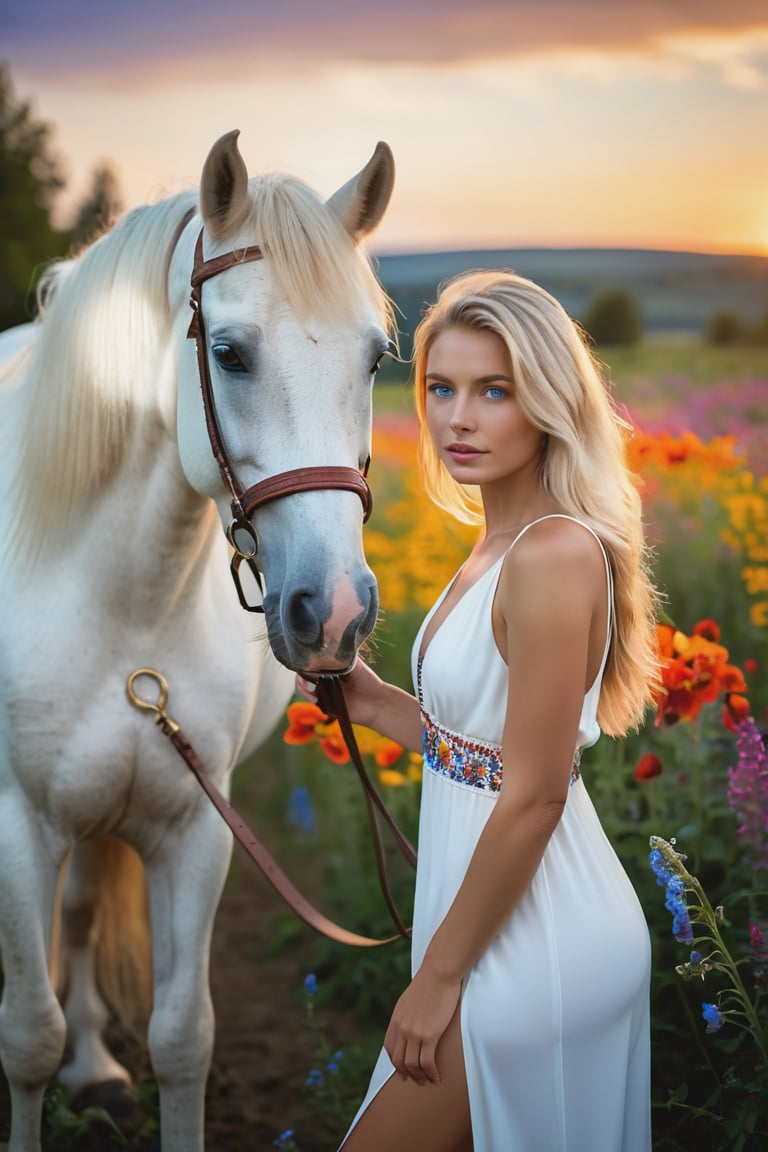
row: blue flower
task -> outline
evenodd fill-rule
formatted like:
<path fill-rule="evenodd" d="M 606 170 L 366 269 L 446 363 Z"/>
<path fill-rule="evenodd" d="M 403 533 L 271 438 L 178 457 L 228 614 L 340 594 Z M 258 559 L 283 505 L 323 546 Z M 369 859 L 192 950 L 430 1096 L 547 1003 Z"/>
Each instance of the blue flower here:
<path fill-rule="evenodd" d="M 277 1139 L 272 1142 L 274 1146 L 279 1149 L 284 1149 L 292 1141 L 295 1134 L 294 1130 L 290 1129 L 283 1132 Z"/>
<path fill-rule="evenodd" d="M 688 910 L 685 900 L 685 886 L 682 878 L 675 873 L 658 848 L 653 848 L 649 856 L 650 864 L 660 886 L 666 887 L 665 906 L 673 917 L 673 933 L 677 942 L 690 944 L 695 940 Z"/>
<path fill-rule="evenodd" d="M 317 989 L 317 982 L 315 974 L 311 973 L 306 976 L 304 983 L 305 994 L 311 999 L 316 995 Z"/>
<path fill-rule="evenodd" d="M 667 882 L 667 866 L 659 849 L 653 849 L 650 853 L 650 862 L 652 870 L 656 876 L 658 885 L 664 887 Z"/>
<path fill-rule="evenodd" d="M 696 950 L 692 950 L 690 954 L 690 961 L 695 964 L 698 964 L 702 962 L 702 957 L 701 953 Z"/>
<path fill-rule="evenodd" d="M 323 1085 L 324 1081 L 323 1073 L 319 1070 L 313 1068 L 310 1072 L 305 1081 L 305 1086 L 310 1087 L 319 1087 Z"/>
<path fill-rule="evenodd" d="M 315 826 L 315 819 L 309 792 L 306 787 L 295 787 L 291 794 L 288 815 L 289 822 L 303 832 L 308 833 L 313 831 Z"/>
<path fill-rule="evenodd" d="M 714 1004 L 704 1002 L 702 1015 L 707 1024 L 706 1033 L 718 1032 L 725 1022 L 725 1017 Z"/>

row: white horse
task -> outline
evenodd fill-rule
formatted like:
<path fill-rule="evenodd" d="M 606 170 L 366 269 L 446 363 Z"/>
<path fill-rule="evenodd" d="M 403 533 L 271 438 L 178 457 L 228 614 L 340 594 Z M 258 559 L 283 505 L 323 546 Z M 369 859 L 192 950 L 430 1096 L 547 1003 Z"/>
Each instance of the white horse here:
<path fill-rule="evenodd" d="M 138 667 L 155 666 L 171 684 L 171 707 L 218 787 L 226 793 L 232 767 L 250 755 L 275 726 L 292 692 L 293 669 L 330 672 L 347 668 L 378 614 L 375 582 L 362 553 L 361 470 L 370 452 L 372 380 L 391 333 L 392 310 L 358 244 L 379 223 L 391 195 L 394 167 L 389 149 L 380 143 L 366 167 L 325 203 L 299 181 L 275 175 L 249 179 L 233 131 L 213 145 L 198 189 L 134 211 L 76 260 L 54 271 L 40 322 L 0 337 L 0 361 L 11 357 L 0 379 L 0 754 L 0 941 L 4 986 L 0 1015 L 0 1055 L 13 1100 L 10 1152 L 37 1152 L 45 1083 L 56 1073 L 69 1089 L 129 1076 L 102 1044 L 104 980 L 121 975 L 114 966 L 97 981 L 95 944 L 113 964 L 129 955 L 130 940 L 111 941 L 115 924 L 130 934 L 138 892 L 149 892 L 153 994 L 147 1044 L 159 1088 L 163 1152 L 197 1152 L 203 1148 L 203 1099 L 214 1037 L 207 962 L 211 929 L 230 859 L 232 836 L 170 744 L 126 699 L 126 678 Z M 242 611 L 227 569 L 232 551 L 221 529 L 233 513 L 207 434 L 194 341 L 187 338 L 193 252 L 203 237 L 202 338 L 220 440 L 243 489 L 288 470 L 327 467 L 359 483 L 299 492 L 257 507 L 243 550 L 255 550 L 265 585 L 265 618 Z M 57 881 L 69 859 L 60 922 L 69 989 L 63 1008 L 49 970 Z"/>

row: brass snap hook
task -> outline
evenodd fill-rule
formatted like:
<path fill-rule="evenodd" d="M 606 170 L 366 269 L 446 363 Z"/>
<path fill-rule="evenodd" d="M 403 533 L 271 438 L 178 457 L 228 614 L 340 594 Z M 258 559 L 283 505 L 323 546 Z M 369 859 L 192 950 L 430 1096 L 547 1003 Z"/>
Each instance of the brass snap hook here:
<path fill-rule="evenodd" d="M 168 700 L 168 684 L 162 674 L 153 669 L 144 667 L 137 669 L 129 675 L 126 685 L 126 693 L 131 704 L 138 709 L 155 712 L 158 717 L 162 717 Z M 139 695 L 135 688 L 135 680 L 142 676 L 154 680 L 158 689 L 157 701 L 146 700 Z"/>

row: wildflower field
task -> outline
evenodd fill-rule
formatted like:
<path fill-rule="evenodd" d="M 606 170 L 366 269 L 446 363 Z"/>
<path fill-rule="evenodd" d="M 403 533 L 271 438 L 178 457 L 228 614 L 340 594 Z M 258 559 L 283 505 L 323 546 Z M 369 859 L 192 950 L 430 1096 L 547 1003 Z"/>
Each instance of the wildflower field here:
<path fill-rule="evenodd" d="M 628 448 L 640 478 L 657 579 L 665 598 L 657 635 L 665 689 L 641 731 L 620 742 L 603 737 L 582 759 L 582 776 L 644 907 L 653 943 L 652 1021 L 653 1025 L 654 1152 L 762 1152 L 768 1145 L 768 765 L 763 734 L 768 727 L 768 349 L 650 343 L 604 353 L 618 403 L 635 429 Z M 224 1150 L 277 1147 L 287 1152 L 333 1152 L 364 1093 L 394 1002 L 409 978 L 409 946 L 403 939 L 373 950 L 345 948 L 317 936 L 287 912 L 242 854 L 235 853 L 214 935 L 212 966 L 218 1041 L 206 1099 L 208 1147 Z M 264 750 L 234 775 L 233 801 L 305 892 L 325 913 L 357 933 L 387 938 L 394 930 L 379 886 L 361 789 L 337 727 L 306 702 L 297 699 Z M 453 524 L 423 497 L 416 469 L 416 425 L 404 384 L 377 384 L 371 480 L 375 504 L 364 542 L 380 587 L 381 617 L 367 654 L 381 675 L 410 688 L 410 647 L 422 617 L 472 545 L 473 531 Z M 156 1094 L 146 1057 L 136 1045 L 122 1056 L 135 1072 L 146 1115 L 140 1134 L 131 1142 L 94 1109 L 75 1116 L 56 1086 L 46 1096 L 44 1148 L 49 1152 L 92 1152 L 121 1147 L 153 1152 L 158 1148 Z M 360 745 L 387 804 L 406 835 L 416 840 L 421 761 L 367 730 L 359 730 Z M 412 912 L 413 873 L 391 844 L 391 886 L 403 918 Z M 8 1105 L 0 1083 L 0 1142 Z"/>
<path fill-rule="evenodd" d="M 768 351 L 759 349 L 717 349 L 691 344 L 646 345 L 612 353 L 608 371 L 619 405 L 634 428 L 628 451 L 641 480 L 648 533 L 655 550 L 655 574 L 665 599 L 657 635 L 665 688 L 642 730 L 621 742 L 604 738 L 582 758 L 582 775 L 643 905 L 653 942 L 654 1147 L 660 1152 L 755 1152 L 768 1146 L 768 770 L 763 737 L 768 719 Z M 475 531 L 455 525 L 424 499 L 416 468 L 416 427 L 406 389 L 387 385 L 378 388 L 372 472 L 376 511 L 366 531 L 366 552 L 379 581 L 382 614 L 368 653 L 380 674 L 409 688 L 409 648 L 421 618 L 466 555 Z M 337 726 L 304 701 L 290 707 L 280 757 L 285 775 L 280 790 L 289 843 L 322 866 L 324 906 L 354 930 L 381 936 L 393 931 L 377 883 L 361 798 Z M 338 1137 L 356 1109 L 394 1001 L 408 977 L 408 949 L 404 942 L 360 952 L 318 941 L 306 985 L 295 993 L 307 1003 L 305 1096 L 327 1129 Z M 415 838 L 419 793 L 419 760 L 363 729 L 361 745 L 388 804 L 406 832 Z M 287 1149 L 332 1148 L 287 1117 L 275 1134 L 275 1146 Z M 404 915 L 409 911 L 413 875 L 393 851 L 394 890 Z M 335 1007 L 350 1009 L 361 1026 L 356 1046 L 332 1032 Z"/>

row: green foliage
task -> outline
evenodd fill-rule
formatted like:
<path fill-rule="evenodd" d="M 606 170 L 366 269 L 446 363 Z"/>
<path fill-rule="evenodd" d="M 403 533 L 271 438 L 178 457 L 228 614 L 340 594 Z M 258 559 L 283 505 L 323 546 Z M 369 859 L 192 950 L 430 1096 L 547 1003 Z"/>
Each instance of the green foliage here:
<path fill-rule="evenodd" d="M 705 341 L 713 345 L 725 345 L 750 344 L 758 346 L 768 346 L 768 311 L 764 313 L 755 325 L 749 325 L 740 314 L 732 311 L 719 311 L 712 316 L 704 335 Z"/>
<path fill-rule="evenodd" d="M 90 243 L 102 233 L 112 227 L 123 210 L 122 195 L 117 177 L 110 165 L 104 162 L 94 170 L 88 195 L 81 205 L 72 232 L 72 246 L 76 250 Z"/>
<path fill-rule="evenodd" d="M 747 334 L 747 328 L 743 319 L 739 314 L 731 311 L 719 311 L 712 316 L 704 335 L 705 342 L 716 345 L 725 345 L 736 344 L 744 342 Z"/>
<path fill-rule="evenodd" d="M 766 311 L 755 325 L 748 330 L 748 338 L 751 343 L 764 347 L 768 345 L 768 311 Z"/>
<path fill-rule="evenodd" d="M 643 337 L 643 320 L 639 309 L 633 297 L 624 290 L 617 289 L 604 292 L 595 297 L 590 305 L 583 322 L 583 326 L 597 346 L 629 346 L 637 344 Z"/>
<path fill-rule="evenodd" d="M 687 909 L 691 926 L 690 958 L 674 967 L 678 976 L 694 985 L 702 1010 L 697 1015 L 708 1022 L 704 1039 L 708 1083 L 705 1095 L 692 1094 L 686 1082 L 668 1093 L 666 1108 L 688 1124 L 688 1140 L 696 1134 L 699 1141 L 716 1133 L 710 1146 L 720 1152 L 763 1149 L 768 1139 L 768 1018 L 762 1009 L 765 997 L 764 956 L 756 966 L 748 937 L 734 929 L 722 905 L 714 908 L 697 876 L 688 871 L 686 857 L 662 837 L 650 837 L 655 873 L 661 865 L 665 877 L 678 883 L 679 903 Z M 727 910 L 742 922 L 768 908 L 765 900 L 768 892 L 753 889 L 729 895 Z M 740 878 L 747 879 L 748 866 Z"/>
<path fill-rule="evenodd" d="M 54 153 L 51 142 L 52 127 L 35 116 L 31 103 L 17 98 L 8 69 L 0 65 L 0 270 L 0 330 L 29 320 L 35 314 L 35 288 L 40 273 L 51 260 L 67 255 L 72 246 L 81 247 L 113 224 L 122 210 L 122 199 L 116 176 L 108 163 L 95 168 L 88 194 L 81 205 L 72 231 L 53 229 L 50 213 L 65 184 L 61 159 Z"/>
<path fill-rule="evenodd" d="M 52 229 L 48 213 L 64 184 L 59 162 L 52 152 L 49 125 L 36 119 L 28 102 L 18 101 L 8 71 L 0 65 L 0 243 L 0 263 L 3 273 L 0 283 L 0 329 L 26 321 L 32 313 L 34 273 L 39 266 L 66 251 L 69 239 Z"/>

